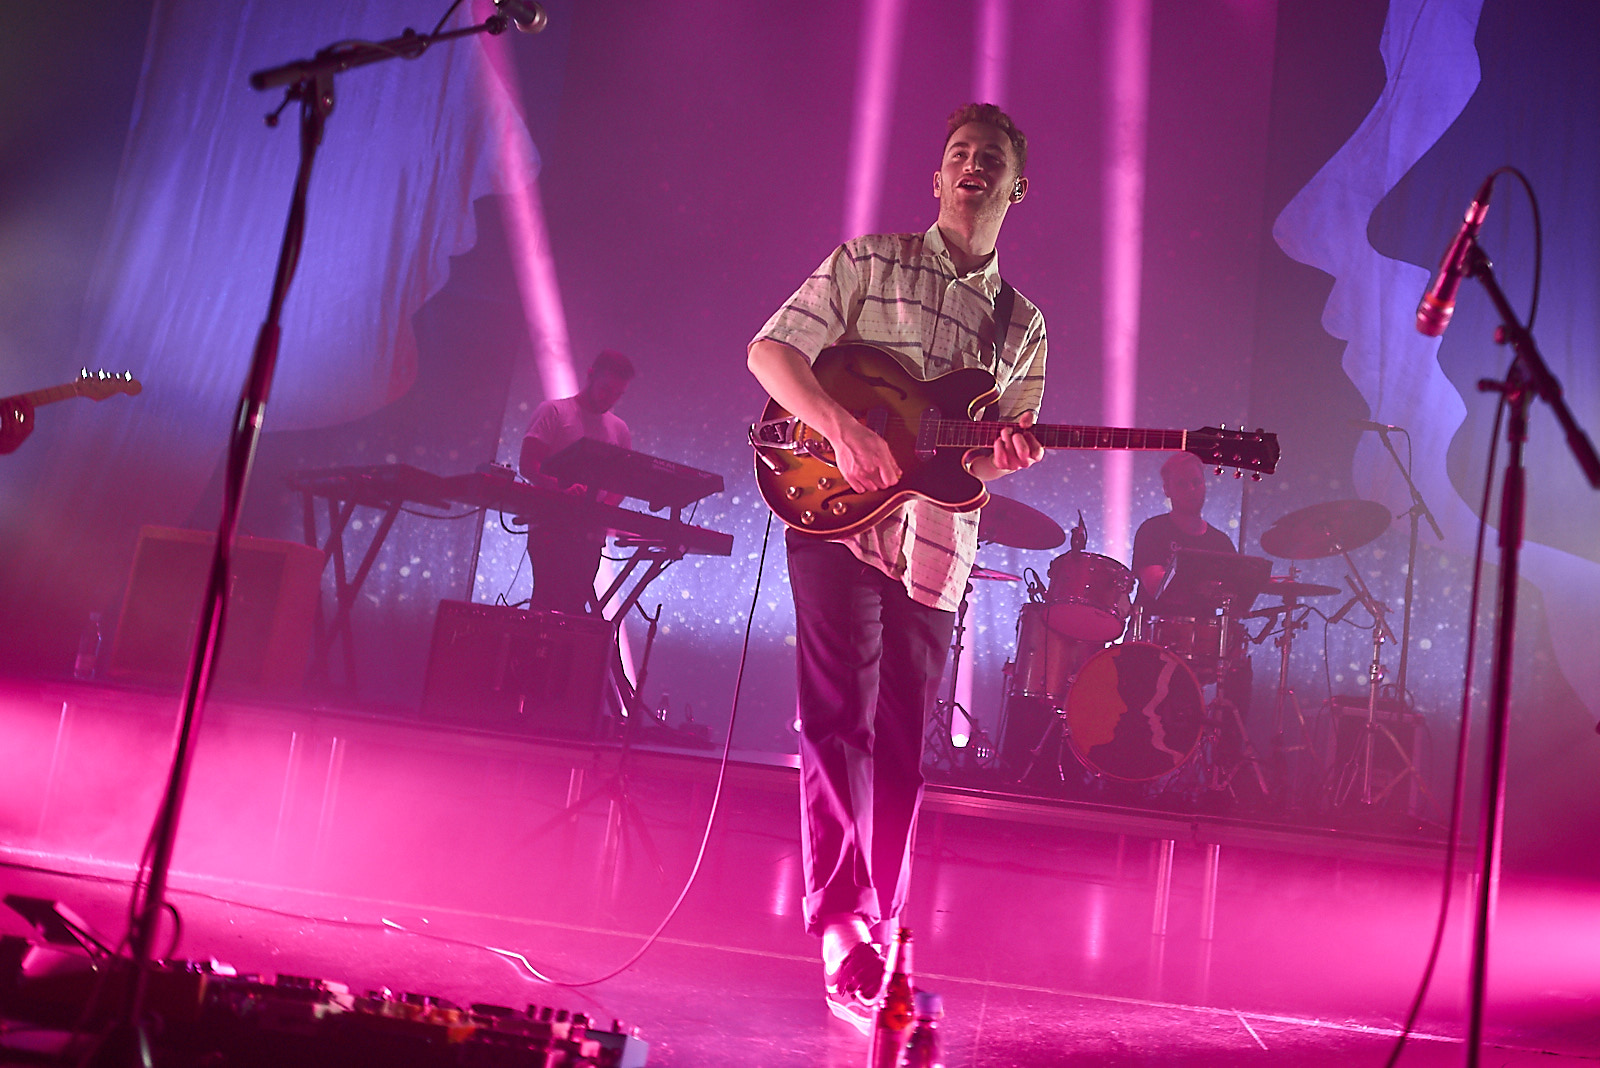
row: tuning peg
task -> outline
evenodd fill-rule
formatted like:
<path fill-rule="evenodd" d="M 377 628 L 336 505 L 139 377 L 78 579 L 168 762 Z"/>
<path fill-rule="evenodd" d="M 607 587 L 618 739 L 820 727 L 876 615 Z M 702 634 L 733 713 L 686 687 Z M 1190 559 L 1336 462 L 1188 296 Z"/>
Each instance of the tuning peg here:
<path fill-rule="evenodd" d="M 1236 480 L 1243 478 L 1243 471 L 1240 469 L 1235 469 L 1233 475 Z"/>
<path fill-rule="evenodd" d="M 1219 464 L 1213 468 L 1213 474 L 1219 476 L 1223 473 L 1223 467 Z"/>
<path fill-rule="evenodd" d="M 1262 481 L 1262 475 L 1258 472 L 1252 472 L 1251 477 L 1252 481 L 1257 482 Z"/>

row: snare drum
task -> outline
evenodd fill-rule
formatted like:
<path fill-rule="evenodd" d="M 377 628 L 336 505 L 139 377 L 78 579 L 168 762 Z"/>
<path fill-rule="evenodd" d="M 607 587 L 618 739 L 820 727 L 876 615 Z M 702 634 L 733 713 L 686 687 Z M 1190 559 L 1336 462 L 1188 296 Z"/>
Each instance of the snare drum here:
<path fill-rule="evenodd" d="M 1108 647 L 1092 656 L 1078 672 L 1068 692 L 1066 706 L 1067 737 L 1073 751 L 1086 766 L 1102 776 L 1123 781 L 1150 781 L 1183 766 L 1197 749 L 1204 724 L 1204 699 L 1195 675 L 1181 658 L 1155 644 L 1135 642 Z"/>
<path fill-rule="evenodd" d="M 1050 606 L 1049 627 L 1068 638 L 1102 644 L 1121 637 L 1132 609 L 1131 596 L 1135 578 L 1126 566 L 1108 557 L 1081 552 L 1070 552 L 1056 558 L 1049 567 L 1046 603 Z"/>
<path fill-rule="evenodd" d="M 1103 647 L 1103 643 L 1084 642 L 1065 637 L 1050 627 L 1048 614 L 1052 606 L 1045 603 L 1024 604 L 1018 618 L 1016 656 L 1010 670 L 1010 695 L 1015 696 L 1045 698 L 1058 705 L 1066 695 L 1072 678 L 1086 661 Z"/>
<path fill-rule="evenodd" d="M 1203 681 L 1214 681 L 1219 663 L 1234 656 L 1242 646 L 1245 634 L 1243 624 L 1224 616 L 1207 617 L 1148 617 L 1142 622 L 1141 639 L 1163 647 L 1188 661 Z"/>

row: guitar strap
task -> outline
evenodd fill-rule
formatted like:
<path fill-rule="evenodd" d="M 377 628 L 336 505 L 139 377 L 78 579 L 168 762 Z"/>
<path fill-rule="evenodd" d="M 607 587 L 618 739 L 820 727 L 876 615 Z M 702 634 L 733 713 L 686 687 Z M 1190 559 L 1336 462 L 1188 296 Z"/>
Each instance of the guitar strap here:
<path fill-rule="evenodd" d="M 1010 284 L 1002 279 L 1001 287 L 995 299 L 995 333 L 993 365 L 997 371 L 1004 355 L 1004 347 L 1011 323 L 1015 300 L 1016 292 Z M 998 400 L 985 408 L 980 417 L 984 421 L 998 421 Z"/>

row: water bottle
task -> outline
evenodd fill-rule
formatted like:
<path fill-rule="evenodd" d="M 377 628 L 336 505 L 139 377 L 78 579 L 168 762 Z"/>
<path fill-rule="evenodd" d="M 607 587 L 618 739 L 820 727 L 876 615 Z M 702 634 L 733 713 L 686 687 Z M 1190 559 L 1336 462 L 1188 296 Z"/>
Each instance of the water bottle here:
<path fill-rule="evenodd" d="M 74 665 L 74 677 L 81 680 L 93 679 L 96 675 L 102 638 L 101 627 L 101 613 L 91 611 L 86 625 L 80 637 Z"/>
<path fill-rule="evenodd" d="M 908 1041 L 904 1061 L 904 1068 L 944 1068 L 945 1063 L 942 1054 L 938 1024 L 944 1013 L 941 995 L 932 992 L 917 990 L 914 995 L 916 1023 Z"/>
<path fill-rule="evenodd" d="M 882 1001 L 874 1017 L 868 1068 L 899 1068 L 915 1019 L 911 977 L 912 971 L 911 930 L 901 927 L 897 932 L 888 963 L 889 977 Z"/>

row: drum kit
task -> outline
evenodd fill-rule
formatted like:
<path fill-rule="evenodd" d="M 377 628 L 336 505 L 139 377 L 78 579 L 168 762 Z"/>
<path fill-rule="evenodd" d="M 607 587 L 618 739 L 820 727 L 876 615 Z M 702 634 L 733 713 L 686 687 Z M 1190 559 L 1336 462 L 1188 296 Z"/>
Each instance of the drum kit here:
<path fill-rule="evenodd" d="M 1265 801 L 1288 791 L 1287 753 L 1306 749 L 1313 763 L 1322 762 L 1288 679 L 1294 639 L 1315 609 L 1306 600 L 1336 595 L 1339 588 L 1300 580 L 1298 562 L 1343 555 L 1353 596 L 1331 622 L 1360 604 L 1372 615 L 1373 646 L 1366 725 L 1347 762 L 1326 775 L 1335 803 L 1373 800 L 1373 751 L 1384 732 L 1377 716 L 1382 644 L 1394 640 L 1385 620 L 1386 606 L 1371 594 L 1349 554 L 1379 537 L 1391 523 L 1388 509 L 1369 501 L 1333 501 L 1290 512 L 1260 536 L 1262 551 L 1290 563 L 1288 575 L 1272 576 L 1273 562 L 1265 557 L 1181 549 L 1168 562 L 1162 587 L 1135 607 L 1135 575 L 1116 559 L 1087 552 L 1087 531 L 1080 513 L 1069 551 L 1053 559 L 1044 582 L 1029 568 L 1023 576 L 977 567 L 973 580 L 1026 582 L 1029 596 L 1018 612 L 1015 655 L 1007 661 L 998 744 L 993 744 L 956 700 L 955 679 L 964 644 L 966 598 L 958 611 L 948 694 L 938 704 L 930 758 L 994 767 L 1006 781 L 1034 788 L 1068 789 L 1075 783 L 1129 783 L 1151 792 L 1216 793 Z M 993 495 L 980 516 L 979 543 L 1037 550 L 1056 549 L 1069 534 L 1050 517 L 1016 500 Z M 1277 693 L 1272 712 L 1273 764 L 1263 764 L 1243 727 L 1251 689 L 1248 650 L 1272 638 L 1278 655 Z M 950 721 L 964 715 L 973 747 L 962 758 L 948 747 Z M 1301 744 L 1290 748 L 1283 742 L 1291 713 L 1298 721 Z M 1250 621 L 1264 621 L 1258 633 L 1249 634 Z"/>

